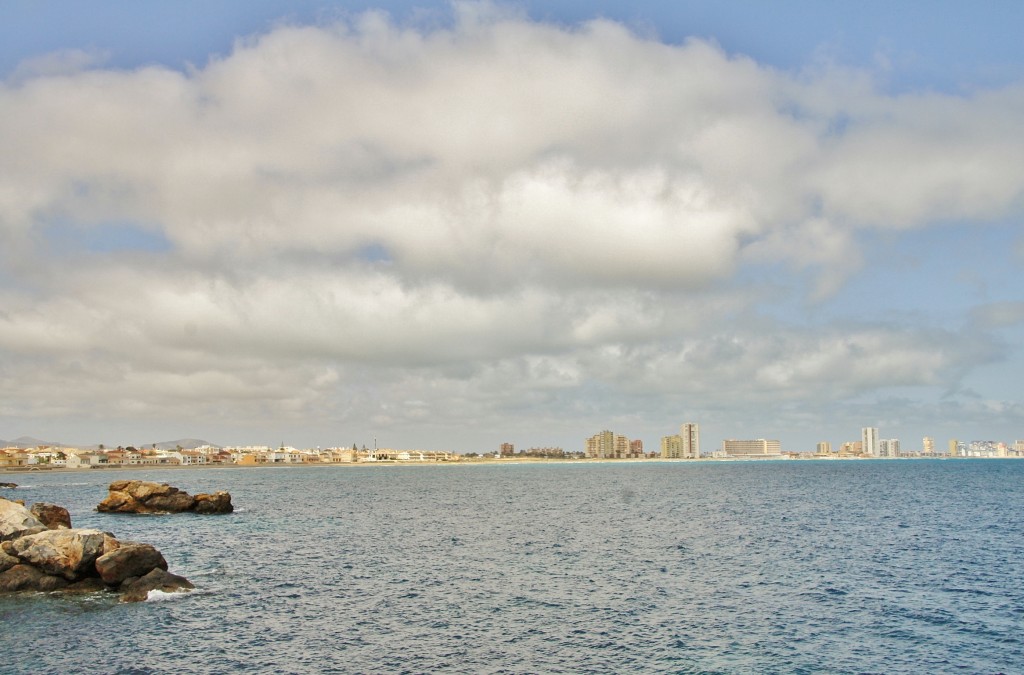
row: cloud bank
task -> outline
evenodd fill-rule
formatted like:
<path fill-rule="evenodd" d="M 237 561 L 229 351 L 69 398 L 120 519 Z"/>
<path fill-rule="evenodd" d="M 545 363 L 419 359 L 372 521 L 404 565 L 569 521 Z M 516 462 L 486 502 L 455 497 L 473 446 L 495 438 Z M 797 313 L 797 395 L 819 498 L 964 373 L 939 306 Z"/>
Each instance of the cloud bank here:
<path fill-rule="evenodd" d="M 822 67 L 798 73 L 779 71 L 697 39 L 670 46 L 600 19 L 573 28 L 540 23 L 493 6 L 466 4 L 448 28 L 398 25 L 377 12 L 329 25 L 284 26 L 238 41 L 231 54 L 181 72 L 156 66 L 114 71 L 85 53 L 58 54 L 20 67 L 0 88 L 0 229 L 4 242 L 0 280 L 0 420 L 139 433 L 147 424 L 224 436 L 211 440 L 276 442 L 278 432 L 309 444 L 349 443 L 379 433 L 399 444 L 477 450 L 498 435 L 530 429 L 543 444 L 544 424 L 566 445 L 616 420 L 650 430 L 704 414 L 734 424 L 766 407 L 804 400 L 836 405 L 900 387 L 941 388 L 1006 355 L 997 339 L 974 331 L 855 317 L 816 324 L 772 316 L 768 307 L 782 295 L 824 304 L 860 266 L 859 233 L 1020 217 L 1024 201 L 1024 85 L 953 94 L 883 92 L 866 72 Z"/>

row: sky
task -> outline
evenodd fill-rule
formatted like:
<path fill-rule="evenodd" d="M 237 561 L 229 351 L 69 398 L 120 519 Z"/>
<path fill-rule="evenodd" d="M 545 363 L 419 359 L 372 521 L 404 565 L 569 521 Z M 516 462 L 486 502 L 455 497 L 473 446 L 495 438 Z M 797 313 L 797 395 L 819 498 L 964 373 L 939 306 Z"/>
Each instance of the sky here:
<path fill-rule="evenodd" d="M 648 451 L 686 422 L 699 422 L 705 452 L 729 438 L 779 438 L 784 450 L 809 451 L 820 441 L 858 440 L 864 425 L 917 450 L 922 438 L 1009 441 L 1024 438 L 1024 44 L 1024 4 L 1016 2 L 463 2 L 195 1 L 131 3 L 11 0 L 0 8 L 0 439 L 26 435 L 69 444 L 145 444 L 191 436 L 222 445 L 369 446 L 491 452 L 501 443 L 582 450 L 584 439 L 606 428 L 643 441 Z"/>

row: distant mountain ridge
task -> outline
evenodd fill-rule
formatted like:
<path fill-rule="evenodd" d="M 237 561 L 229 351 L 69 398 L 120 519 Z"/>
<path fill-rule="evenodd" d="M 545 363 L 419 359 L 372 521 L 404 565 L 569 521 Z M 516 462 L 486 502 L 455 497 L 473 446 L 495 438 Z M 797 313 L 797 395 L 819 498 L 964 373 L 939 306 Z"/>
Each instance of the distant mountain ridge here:
<path fill-rule="evenodd" d="M 41 446 L 50 446 L 63 447 L 69 444 L 58 443 L 50 441 L 46 441 L 27 436 L 22 436 L 10 441 L 6 441 L 0 440 L 0 447 L 7 447 L 30 448 Z"/>
<path fill-rule="evenodd" d="M 88 445 L 79 445 L 46 441 L 28 436 L 22 436 L 11 441 L 0 440 L 0 447 L 34 448 L 40 446 L 63 447 L 75 447 L 85 449 L 99 449 L 100 444 Z M 179 447 L 183 449 L 190 450 L 203 446 L 220 447 L 201 439 L 188 438 L 174 440 L 141 445 L 140 449 L 150 448 L 154 447 L 159 450 L 175 450 Z M 108 449 L 117 446 L 105 445 Z"/>
<path fill-rule="evenodd" d="M 191 450 L 203 446 L 208 446 L 216 448 L 222 447 L 210 443 L 201 439 L 186 438 L 175 440 L 155 443 L 155 447 L 160 450 L 174 450 L 181 446 L 182 449 Z M 153 447 L 151 445 L 143 447 Z"/>

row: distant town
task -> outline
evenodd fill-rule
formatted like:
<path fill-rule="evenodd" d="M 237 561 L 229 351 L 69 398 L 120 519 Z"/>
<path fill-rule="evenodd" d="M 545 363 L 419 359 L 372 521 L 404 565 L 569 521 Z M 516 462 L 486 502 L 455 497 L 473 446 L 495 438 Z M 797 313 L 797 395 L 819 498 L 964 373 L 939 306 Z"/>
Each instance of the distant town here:
<path fill-rule="evenodd" d="M 1024 440 L 1017 440 L 1011 445 L 1006 442 L 950 439 L 939 447 L 931 437 L 923 437 L 920 447 L 907 448 L 897 439 L 881 439 L 877 427 L 862 427 L 859 440 L 846 441 L 835 447 L 828 441 L 819 442 L 814 452 L 785 452 L 777 439 L 726 439 L 712 451 L 702 450 L 698 423 L 683 423 L 678 434 L 662 437 L 659 451 L 645 451 L 642 441 L 606 430 L 587 438 L 579 451 L 566 451 L 559 447 L 534 447 L 516 450 L 514 443 L 504 442 L 492 452 L 459 454 L 448 451 L 359 447 L 298 448 L 287 446 L 217 446 L 194 439 L 142 446 L 108 447 L 101 445 L 84 448 L 48 443 L 29 438 L 0 443 L 0 470 L 21 471 L 63 469 L 75 470 L 97 468 L 304 465 L 330 465 L 364 463 L 411 463 L 570 460 L 750 460 L 783 459 L 812 460 L 894 458 L 1024 458 Z"/>

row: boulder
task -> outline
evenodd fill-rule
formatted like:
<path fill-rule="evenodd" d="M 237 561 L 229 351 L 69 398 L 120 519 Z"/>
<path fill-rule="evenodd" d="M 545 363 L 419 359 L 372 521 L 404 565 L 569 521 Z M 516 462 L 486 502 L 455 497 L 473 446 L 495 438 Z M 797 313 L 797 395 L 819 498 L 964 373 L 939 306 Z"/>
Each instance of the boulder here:
<path fill-rule="evenodd" d="M 147 499 L 144 503 L 147 508 L 154 512 L 179 513 L 191 510 L 194 504 L 194 498 L 187 493 L 175 490 L 175 492 L 163 495 L 155 495 Z"/>
<path fill-rule="evenodd" d="M 132 577 L 142 577 L 155 569 L 167 570 L 168 566 L 162 554 L 154 547 L 148 544 L 125 544 L 113 551 L 102 555 L 96 559 L 95 566 L 103 582 L 109 586 L 118 586 L 126 579 Z"/>
<path fill-rule="evenodd" d="M 0 488 L 17 488 L 17 484 L 9 482 L 0 482 Z"/>
<path fill-rule="evenodd" d="M 45 526 L 49 529 L 71 529 L 71 520 L 68 510 L 60 506 L 43 502 L 38 502 L 33 504 L 30 510 L 31 514 Z"/>
<path fill-rule="evenodd" d="M 49 575 L 37 568 L 27 564 L 17 564 L 0 574 L 0 592 L 14 592 L 27 591 L 48 592 L 62 589 L 68 585 L 68 581 L 60 577 Z"/>
<path fill-rule="evenodd" d="M 0 573 L 4 572 L 16 565 L 20 563 L 20 559 L 13 555 L 9 554 L 0 547 Z"/>
<path fill-rule="evenodd" d="M 198 495 L 194 497 L 183 491 L 164 483 L 143 481 L 117 480 L 109 485 L 108 496 L 96 507 L 99 512 L 126 513 L 177 513 L 189 511 L 206 514 L 221 513 L 229 513 L 233 511 L 229 494 L 225 492 L 218 492 L 212 495 Z"/>
<path fill-rule="evenodd" d="M 172 574 L 157 567 L 142 577 L 126 579 L 122 584 L 120 590 L 120 601 L 125 602 L 136 602 L 146 600 L 150 591 L 157 590 L 164 592 L 173 592 L 194 589 L 194 585 L 183 577 Z"/>
<path fill-rule="evenodd" d="M 17 539 L 9 547 L 22 562 L 33 566 L 45 573 L 63 577 L 69 581 L 75 581 L 86 576 L 96 576 L 95 561 L 102 554 L 105 534 L 97 530 L 77 529 L 49 530 Z"/>
<path fill-rule="evenodd" d="M 0 541 L 15 539 L 24 535 L 28 531 L 37 528 L 46 528 L 23 504 L 0 498 Z"/>
<path fill-rule="evenodd" d="M 195 503 L 193 509 L 195 513 L 202 514 L 224 514 L 233 512 L 233 507 L 230 494 L 224 491 L 219 491 L 213 494 L 206 494 L 202 493 L 195 495 Z"/>

